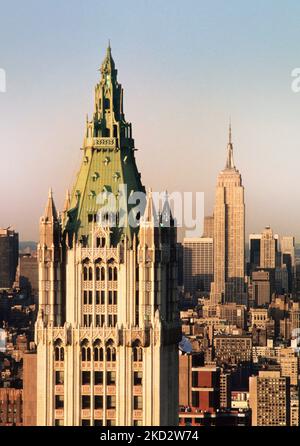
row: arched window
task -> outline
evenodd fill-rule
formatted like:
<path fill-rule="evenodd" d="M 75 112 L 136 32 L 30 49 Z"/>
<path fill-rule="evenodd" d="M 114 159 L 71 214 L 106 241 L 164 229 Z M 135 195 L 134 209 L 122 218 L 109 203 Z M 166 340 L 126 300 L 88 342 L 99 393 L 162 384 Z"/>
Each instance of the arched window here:
<path fill-rule="evenodd" d="M 93 280 L 93 271 L 92 267 L 89 267 L 88 272 L 88 277 L 89 281 Z"/>
<path fill-rule="evenodd" d="M 57 340 L 54 345 L 55 345 L 54 349 L 55 355 L 55 361 L 64 361 L 64 348 L 61 340 Z"/>
<path fill-rule="evenodd" d="M 101 267 L 101 281 L 105 281 L 105 267 Z"/>
<path fill-rule="evenodd" d="M 113 272 L 113 280 L 116 281 L 118 280 L 118 268 L 116 267 L 114 267 Z"/>
<path fill-rule="evenodd" d="M 108 271 L 109 275 L 108 280 L 111 281 L 113 280 L 113 267 L 109 266 Z"/>
<path fill-rule="evenodd" d="M 106 360 L 110 362 L 115 362 L 116 360 L 116 350 L 115 348 L 112 340 L 111 340 L 107 342 L 106 347 Z"/>
<path fill-rule="evenodd" d="M 143 360 L 143 348 L 141 346 L 140 341 L 135 341 L 133 345 L 133 361 L 136 362 L 142 362 Z"/>
<path fill-rule="evenodd" d="M 94 344 L 94 361 L 103 361 L 103 347 L 101 347 L 101 343 L 100 340 L 96 340 Z"/>
<path fill-rule="evenodd" d="M 88 340 L 85 339 L 81 344 L 81 353 L 82 361 L 91 361 L 91 348 L 89 346 Z"/>

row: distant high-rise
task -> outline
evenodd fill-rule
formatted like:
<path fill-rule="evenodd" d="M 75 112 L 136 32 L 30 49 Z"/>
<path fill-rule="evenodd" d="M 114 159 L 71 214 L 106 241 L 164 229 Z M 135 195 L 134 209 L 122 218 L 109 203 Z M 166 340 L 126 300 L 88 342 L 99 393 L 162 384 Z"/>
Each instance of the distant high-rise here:
<path fill-rule="evenodd" d="M 295 262 L 296 264 L 295 257 L 295 238 L 292 236 L 282 236 L 280 242 L 280 246 L 282 255 L 288 254 L 291 258 L 291 264 L 294 269 L 295 266 Z"/>
<path fill-rule="evenodd" d="M 249 274 L 253 271 L 258 267 L 260 267 L 260 252 L 261 238 L 261 234 L 250 234 L 249 237 L 249 241 L 250 261 L 250 269 Z"/>
<path fill-rule="evenodd" d="M 274 290 L 275 285 L 275 281 L 274 270 L 261 270 L 253 271 L 252 276 L 252 284 L 253 300 L 256 306 L 261 306 L 269 304 L 271 299 L 271 295 Z"/>
<path fill-rule="evenodd" d="M 283 236 L 280 241 L 281 252 L 282 258 L 282 265 L 286 266 L 288 277 L 288 289 L 285 291 L 292 292 L 295 288 L 296 271 L 295 248 L 295 238 L 291 236 Z"/>
<path fill-rule="evenodd" d="M 183 244 L 183 274 L 185 291 L 192 293 L 198 291 L 206 293 L 209 293 L 212 280 L 213 280 L 213 238 L 197 237 L 199 238 L 185 238 Z"/>
<path fill-rule="evenodd" d="M 19 284 L 22 290 L 24 290 L 31 295 L 35 303 L 38 303 L 38 261 L 36 255 L 26 254 L 21 254 L 19 258 Z"/>
<path fill-rule="evenodd" d="M 252 413 L 252 426 L 289 426 L 290 422 L 290 378 L 280 376 L 280 371 L 260 371 L 258 376 L 254 376 L 250 377 L 249 384 L 250 399 L 249 400 Z"/>
<path fill-rule="evenodd" d="M 19 250 L 18 243 L 18 233 L 11 229 L 7 228 L 8 229 L 0 229 L 0 288 L 11 288 L 15 279 L 18 262 L 18 256 Z"/>
<path fill-rule="evenodd" d="M 276 256 L 278 249 L 278 235 L 274 235 L 272 230 L 268 225 L 264 230 L 261 235 L 260 250 L 260 268 L 276 268 Z"/>
<path fill-rule="evenodd" d="M 221 171 L 218 177 L 216 191 L 216 197 L 214 211 L 214 281 L 211 288 L 211 299 L 212 303 L 231 302 L 244 303 L 246 298 L 245 289 L 245 217 L 244 191 L 241 175 L 234 164 L 233 155 L 233 146 L 231 138 L 231 125 L 229 131 L 229 140 L 227 148 L 227 159 L 225 169 Z"/>

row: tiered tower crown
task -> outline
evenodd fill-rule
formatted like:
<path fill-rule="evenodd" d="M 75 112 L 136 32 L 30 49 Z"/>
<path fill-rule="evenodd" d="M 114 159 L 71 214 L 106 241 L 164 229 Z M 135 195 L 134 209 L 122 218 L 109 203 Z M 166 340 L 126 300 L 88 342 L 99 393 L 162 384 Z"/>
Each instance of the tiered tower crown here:
<path fill-rule="evenodd" d="M 95 89 L 95 100 L 93 118 L 86 121 L 86 128 L 83 145 L 83 160 L 71 197 L 65 228 L 70 244 L 75 239 L 82 242 L 85 246 L 90 246 L 92 226 L 96 221 L 99 207 L 107 206 L 104 195 L 111 192 L 117 208 L 121 209 L 112 216 L 118 226 L 111 228 L 111 242 L 115 246 L 125 235 L 131 244 L 133 233 L 139 229 L 131 229 L 128 225 L 120 228 L 117 223 L 127 221 L 127 217 L 134 204 L 128 206 L 128 201 L 119 190 L 125 184 L 127 188 L 127 197 L 135 191 L 144 191 L 136 164 L 134 153 L 135 150 L 131 123 L 126 121 L 123 109 L 123 89 L 117 80 L 117 72 L 109 44 L 106 55 L 100 69 L 101 78 Z"/>

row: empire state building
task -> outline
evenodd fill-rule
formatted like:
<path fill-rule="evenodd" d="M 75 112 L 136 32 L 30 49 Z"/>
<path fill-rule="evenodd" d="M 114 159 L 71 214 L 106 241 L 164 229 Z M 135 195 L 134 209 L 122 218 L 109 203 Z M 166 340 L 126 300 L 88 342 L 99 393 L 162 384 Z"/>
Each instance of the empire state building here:
<path fill-rule="evenodd" d="M 219 173 L 217 181 L 216 194 L 214 212 L 214 280 L 211 286 L 211 303 L 222 303 L 235 302 L 240 304 L 246 303 L 245 282 L 245 214 L 244 191 L 241 175 L 234 163 L 233 152 L 233 148 L 230 125 L 229 130 L 229 141 L 227 147 L 227 158 L 225 168 Z"/>

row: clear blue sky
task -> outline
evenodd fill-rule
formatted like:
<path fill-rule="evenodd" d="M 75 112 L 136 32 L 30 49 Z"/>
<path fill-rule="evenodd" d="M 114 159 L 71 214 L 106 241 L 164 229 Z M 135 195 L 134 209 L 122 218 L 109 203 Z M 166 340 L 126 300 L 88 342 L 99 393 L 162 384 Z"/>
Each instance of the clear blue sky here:
<path fill-rule="evenodd" d="M 300 155 L 300 95 L 291 91 L 291 70 L 300 66 L 300 2 L 269 0 L 247 2 L 238 0 L 217 1 L 187 0 L 132 0 L 122 1 L 20 0 L 9 3 L 2 1 L 0 15 L 0 67 L 7 71 L 7 93 L 0 93 L 0 139 L 1 161 L 0 190 L 0 226 L 14 225 L 22 239 L 38 239 L 38 218 L 43 211 L 49 186 L 53 187 L 58 207 L 62 206 L 65 189 L 71 186 L 80 163 L 85 114 L 92 111 L 94 86 L 99 76 L 97 70 L 104 56 L 108 39 L 111 39 L 113 54 L 125 92 L 125 110 L 127 119 L 132 122 L 137 148 L 137 160 L 144 184 L 156 190 L 205 191 L 207 213 L 212 211 L 217 173 L 224 166 L 228 119 L 231 114 L 236 164 L 242 174 L 246 192 L 247 232 L 259 231 L 268 224 L 281 234 L 294 234 L 300 240 L 300 196 L 299 177 Z"/>

